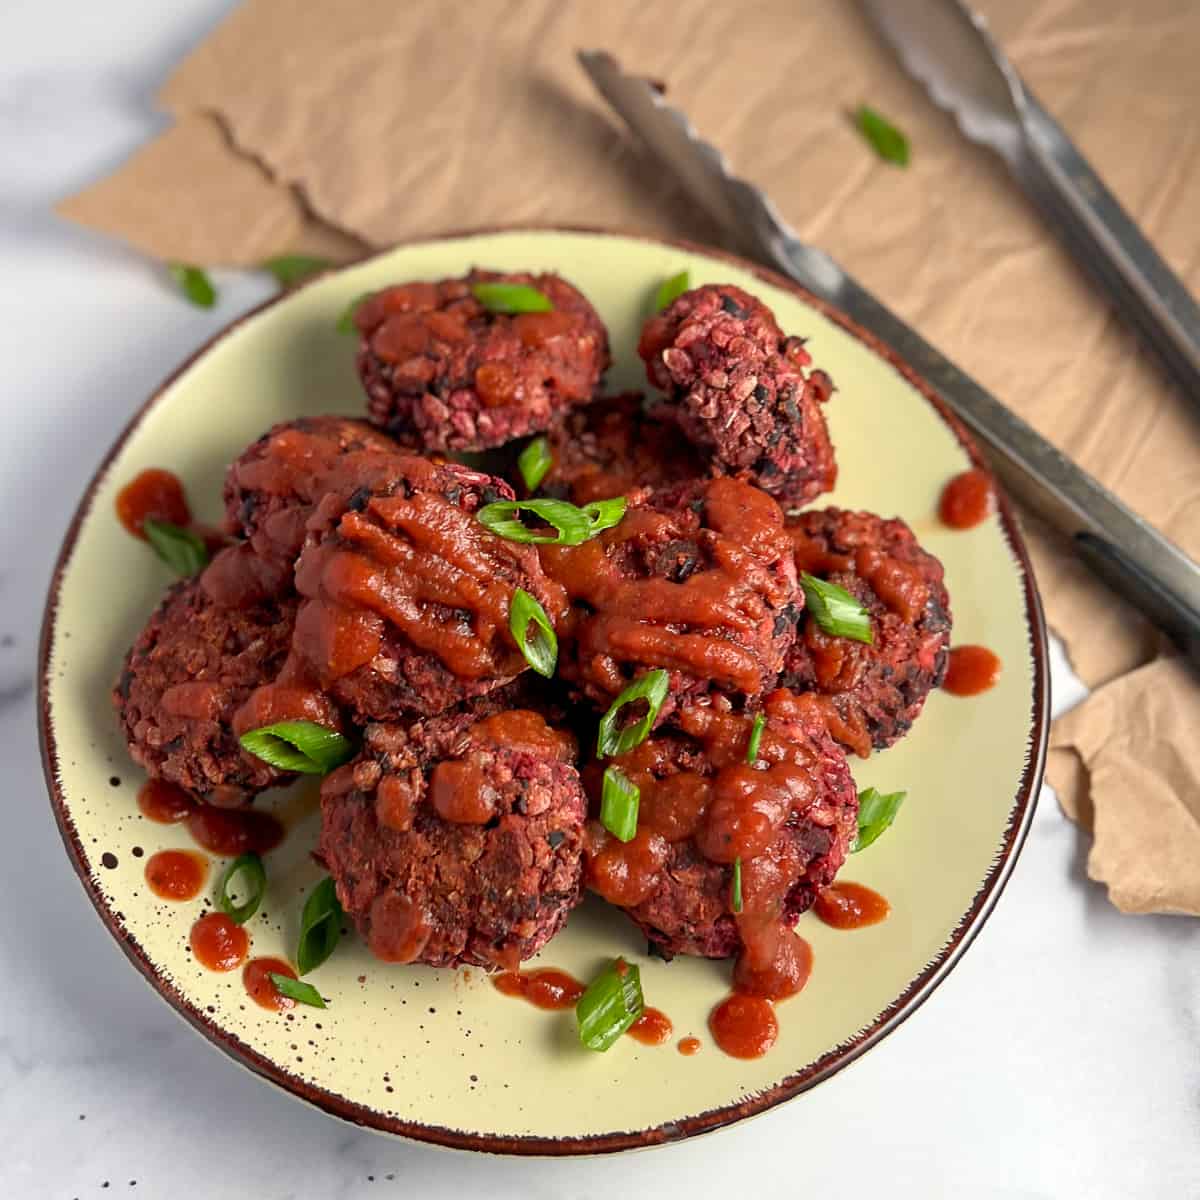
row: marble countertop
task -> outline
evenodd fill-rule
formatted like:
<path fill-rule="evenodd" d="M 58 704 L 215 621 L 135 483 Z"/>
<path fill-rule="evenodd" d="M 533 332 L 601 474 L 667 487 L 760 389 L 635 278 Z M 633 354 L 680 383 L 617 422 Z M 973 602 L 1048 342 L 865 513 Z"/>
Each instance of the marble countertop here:
<path fill-rule="evenodd" d="M 220 274 L 221 305 L 205 313 L 175 299 L 152 263 L 54 219 L 50 204 L 115 165 L 157 127 L 152 95 L 171 63 L 220 17 L 223 1 L 77 3 L 7 5 L 0 53 L 0 260 L 4 266 L 0 412 L 0 759 L 10 820 L 4 844 L 8 917 L 1 925 L 0 1105 L 9 1146 L 0 1163 L 0 1191 L 7 1197 L 369 1197 L 419 1189 L 422 1200 L 484 1193 L 493 1198 L 684 1194 L 703 1196 L 831 1194 L 926 1197 L 1200 1197 L 1200 923 L 1184 919 L 1122 917 L 1085 875 L 1086 841 L 1046 793 L 1007 893 L 963 961 L 921 1010 L 870 1054 L 812 1093 L 740 1127 L 683 1145 L 612 1159 L 553 1162 L 496 1160 L 406 1145 L 338 1123 L 241 1071 L 183 1024 L 131 969 L 99 924 L 68 863 L 45 798 L 34 724 L 34 662 L 41 609 L 53 559 L 83 484 L 129 415 L 172 368 L 223 324 L 270 292 L 265 280 Z M 1081 693 L 1058 655 L 1053 679 L 1059 709 Z"/>

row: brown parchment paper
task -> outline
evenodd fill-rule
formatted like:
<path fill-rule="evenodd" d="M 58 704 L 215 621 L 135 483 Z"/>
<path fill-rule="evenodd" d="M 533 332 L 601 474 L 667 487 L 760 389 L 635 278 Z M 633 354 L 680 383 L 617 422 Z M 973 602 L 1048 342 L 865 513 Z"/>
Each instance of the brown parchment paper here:
<path fill-rule="evenodd" d="M 179 66 L 160 95 L 182 128 L 216 115 L 229 139 L 225 157 L 260 171 L 264 213 L 287 195 L 325 224 L 377 245 L 442 230 L 533 221 L 621 226 L 721 242 L 721 237 L 610 117 L 573 60 L 577 47 L 611 48 L 627 66 L 658 80 L 744 175 L 762 185 L 802 236 L 827 248 L 880 297 L 1196 558 L 1200 556 L 1200 420 L 1170 386 L 987 151 L 971 146 L 899 67 L 854 6 L 844 0 L 763 0 L 726 5 L 703 0 L 527 0 L 445 4 L 438 0 L 345 0 L 337 5 L 297 5 L 288 0 L 253 0 L 237 10 Z M 1169 0 L 981 0 L 978 6 L 1024 76 L 1191 288 L 1200 290 L 1200 6 Z M 1151 836 L 1160 807 L 1131 798 L 1129 780 L 1104 767 L 1106 740 L 1086 733 L 1114 727 L 1106 714 L 1200 704 L 1200 688 L 1186 673 L 1159 663 L 1138 672 L 1159 650 L 1155 633 L 1041 530 L 1030 538 L 1048 616 L 1082 679 L 1100 690 L 1055 731 L 1051 779 L 1066 792 L 1088 791 L 1098 833 L 1093 873 L 1109 882 L 1114 901 L 1143 911 L 1153 889 L 1117 883 L 1126 843 L 1101 840 L 1127 814 Z M 847 114 L 864 100 L 890 116 L 910 135 L 914 160 L 906 171 L 882 163 L 863 145 Z M 1200 790 L 1200 744 L 1177 746 L 1171 769 L 1151 755 L 1141 760 L 1144 795 L 1170 794 L 1181 812 Z M 127 208 L 118 222 L 91 190 L 63 210 L 160 253 L 170 240 L 161 222 L 152 240 Z M 240 230 L 199 261 L 251 261 Z M 1200 903 L 1166 886 L 1173 911 L 1200 911 Z M 99 188 L 129 179 L 137 159 Z"/>

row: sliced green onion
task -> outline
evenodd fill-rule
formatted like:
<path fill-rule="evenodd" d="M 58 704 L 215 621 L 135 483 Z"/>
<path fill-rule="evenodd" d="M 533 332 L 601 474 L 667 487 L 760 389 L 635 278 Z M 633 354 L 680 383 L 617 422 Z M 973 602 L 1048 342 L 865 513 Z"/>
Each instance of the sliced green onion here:
<path fill-rule="evenodd" d="M 822 630 L 836 636 L 843 636 L 869 644 L 873 643 L 873 633 L 869 614 L 862 604 L 841 587 L 802 572 L 800 578 L 808 609 Z"/>
<path fill-rule="evenodd" d="M 280 973 L 270 972 L 267 976 L 280 994 L 301 1003 L 314 1007 L 323 1009 L 327 1007 L 321 995 L 313 985 Z"/>
<path fill-rule="evenodd" d="M 265 894 L 267 883 L 265 868 L 260 855 L 254 852 L 247 852 L 237 857 L 225 868 L 219 880 L 217 890 L 217 906 L 238 925 L 245 924 L 257 911 Z M 238 874 L 244 875 L 244 886 L 249 892 L 249 898 L 240 905 L 235 903 L 230 895 L 230 885 Z"/>
<path fill-rule="evenodd" d="M 600 721 L 597 743 L 597 755 L 602 758 L 624 754 L 638 745 L 647 737 L 667 696 L 669 681 L 668 671 L 660 668 L 649 672 L 636 680 L 623 690 Z M 648 706 L 646 714 L 634 724 L 621 729 L 617 728 L 618 717 L 625 706 L 642 699 L 646 700 Z"/>
<path fill-rule="evenodd" d="M 351 301 L 341 313 L 336 324 L 337 333 L 346 334 L 353 334 L 356 330 L 355 317 L 360 306 L 372 296 L 374 292 L 364 292 Z"/>
<path fill-rule="evenodd" d="M 855 124 L 883 160 L 902 166 L 907 166 L 910 158 L 909 142 L 906 136 L 888 120 L 875 110 L 866 105 L 860 105 L 854 115 Z"/>
<path fill-rule="evenodd" d="M 323 258 L 299 254 L 277 256 L 267 260 L 261 264 L 261 269 L 273 274 L 282 287 L 289 288 L 312 276 L 329 269 L 332 264 Z"/>
<path fill-rule="evenodd" d="M 499 501 L 483 506 L 475 516 L 490 531 L 507 540 L 523 543 L 577 545 L 587 540 L 592 534 L 591 518 L 582 510 L 569 502 L 553 499 L 534 499 L 522 501 Z M 521 512 L 529 512 L 552 526 L 556 531 L 555 535 L 540 534 L 528 529 L 515 515 Z"/>
<path fill-rule="evenodd" d="M 587 1048 L 596 1051 L 606 1051 L 642 1014 L 644 1007 L 639 968 L 618 958 L 611 964 L 590 984 L 577 1003 L 576 1012 L 580 1042 Z"/>
<path fill-rule="evenodd" d="M 743 910 L 742 881 L 742 861 L 740 856 L 734 859 L 732 872 L 731 895 L 731 907 L 733 913 L 740 914 Z"/>
<path fill-rule="evenodd" d="M 523 481 L 528 492 L 534 492 L 553 465 L 553 457 L 549 448 L 548 440 L 544 436 L 536 438 L 525 447 L 518 457 L 518 465 Z"/>
<path fill-rule="evenodd" d="M 690 289 L 690 272 L 686 270 L 668 278 L 661 283 L 655 295 L 655 311 L 660 312 L 666 308 L 678 297 Z"/>
<path fill-rule="evenodd" d="M 176 263 L 169 263 L 168 268 L 172 277 L 187 300 L 197 307 L 210 308 L 214 306 L 217 296 L 216 290 L 208 276 L 202 269 L 191 265 Z"/>
<path fill-rule="evenodd" d="M 625 515 L 627 504 L 627 497 L 621 496 L 585 504 L 581 510 L 589 520 L 589 538 L 605 530 L 618 525 Z"/>
<path fill-rule="evenodd" d="M 553 627 L 540 603 L 524 589 L 516 588 L 512 597 L 509 620 L 510 630 L 527 662 L 532 669 L 544 677 L 551 678 L 554 674 L 557 658 L 557 638 Z M 534 628 L 531 638 L 528 631 L 532 621 Z"/>
<path fill-rule="evenodd" d="M 603 776 L 600 820 L 605 829 L 621 841 L 627 843 L 633 839 L 637 831 L 640 795 L 640 789 L 616 767 L 611 765 L 606 768 Z"/>
<path fill-rule="evenodd" d="M 306 899 L 302 912 L 300 937 L 296 960 L 299 975 L 305 975 L 319 966 L 331 956 L 341 937 L 341 929 L 344 913 L 337 896 L 333 878 L 328 876 L 317 885 Z"/>
<path fill-rule="evenodd" d="M 749 739 L 746 760 L 748 764 L 752 765 L 757 761 L 763 730 L 767 721 L 764 714 L 760 713 L 755 716 Z"/>
<path fill-rule="evenodd" d="M 191 576 L 200 571 L 208 562 L 208 552 L 204 540 L 194 532 L 171 523 L 147 517 L 143 522 L 142 528 L 147 540 L 159 558 L 181 576 Z"/>
<path fill-rule="evenodd" d="M 500 314 L 512 314 L 553 311 L 553 305 L 550 299 L 538 289 L 529 285 L 500 282 L 479 282 L 471 285 L 470 290 L 477 300 L 490 312 Z"/>
<path fill-rule="evenodd" d="M 244 749 L 278 769 L 306 774 L 324 775 L 353 757 L 355 750 L 354 744 L 338 732 L 309 721 L 282 721 L 243 733 L 239 740 Z"/>
<path fill-rule="evenodd" d="M 907 794 L 903 791 L 889 794 L 882 794 L 872 786 L 859 793 L 858 827 L 857 834 L 849 853 L 855 853 L 868 847 L 892 825 Z"/>

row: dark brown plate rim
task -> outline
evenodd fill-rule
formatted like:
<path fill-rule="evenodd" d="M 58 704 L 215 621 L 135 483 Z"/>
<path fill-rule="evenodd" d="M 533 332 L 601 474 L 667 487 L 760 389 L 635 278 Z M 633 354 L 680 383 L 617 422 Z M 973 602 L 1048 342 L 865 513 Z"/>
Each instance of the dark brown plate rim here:
<path fill-rule="evenodd" d="M 814 1087 L 860 1057 L 918 1009 L 957 962 L 990 913 L 1009 878 L 1030 826 L 1043 774 L 1049 728 L 1049 677 L 1046 627 L 1029 557 L 1006 495 L 998 494 L 998 513 L 1003 533 L 1022 576 L 1034 678 L 1028 755 L 999 852 L 968 909 L 942 949 L 875 1020 L 849 1040 L 771 1088 L 733 1104 L 648 1129 L 588 1136 L 556 1137 L 491 1135 L 401 1120 L 317 1086 L 290 1073 L 217 1025 L 206 1012 L 187 1001 L 165 978 L 108 905 L 87 868 L 83 848 L 58 781 L 58 750 L 49 707 L 49 668 L 62 578 L 96 491 L 122 447 L 174 382 L 233 330 L 292 293 L 284 292 L 251 309 L 212 337 L 169 376 L 132 417 L 93 475 L 69 526 L 50 581 L 39 645 L 38 713 L 41 756 L 52 808 L 72 864 L 103 923 L 147 982 L 208 1040 L 259 1076 L 328 1113 L 358 1125 L 437 1146 L 523 1156 L 593 1155 L 664 1144 L 709 1132 L 763 1112 Z M 969 434 L 927 381 L 888 347 L 841 312 L 782 275 L 725 251 L 688 241 L 620 230 L 570 226 L 537 225 L 480 228 L 414 239 L 356 261 L 362 263 L 404 247 L 499 234 L 570 233 L 635 239 L 729 262 L 772 286 L 788 291 L 816 309 L 885 360 L 925 397 L 956 437 L 974 465 L 987 466 Z"/>

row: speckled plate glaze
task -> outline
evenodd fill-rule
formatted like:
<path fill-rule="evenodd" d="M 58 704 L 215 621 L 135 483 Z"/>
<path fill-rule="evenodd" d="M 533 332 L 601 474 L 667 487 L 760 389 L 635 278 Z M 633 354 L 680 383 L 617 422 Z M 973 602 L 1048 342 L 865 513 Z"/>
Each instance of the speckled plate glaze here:
<path fill-rule="evenodd" d="M 497 1152 L 558 1155 L 615 1151 L 677 1140 L 733 1123 L 805 1092 L 863 1053 L 910 1016 L 951 968 L 990 911 L 1011 869 L 1029 824 L 1042 771 L 1048 708 L 1045 632 L 1027 558 L 1007 504 L 981 527 L 963 534 L 940 526 L 934 510 L 942 484 L 977 457 L 966 438 L 920 378 L 847 320 L 772 273 L 704 248 L 596 232 L 510 230 L 451 237 L 404 246 L 312 282 L 240 319 L 175 374 L 133 419 L 87 488 L 61 553 L 48 598 L 41 654 L 41 734 L 50 799 L 69 854 L 103 921 L 129 959 L 169 1004 L 233 1059 L 295 1095 L 347 1120 L 434 1144 Z M 626 1037 L 605 1055 L 587 1052 L 575 1040 L 573 1013 L 546 1013 L 496 992 L 482 972 L 382 966 L 352 937 L 311 977 L 331 1005 L 274 1015 L 249 1001 L 239 975 L 206 972 L 191 958 L 187 934 L 202 902 L 164 904 L 148 892 L 142 872 L 154 851 L 190 845 L 182 827 L 150 824 L 134 803 L 140 782 L 112 718 L 109 691 L 124 653 L 169 581 L 165 568 L 114 519 L 113 496 L 140 469 L 163 465 L 182 476 L 199 520 L 218 520 L 222 474 L 228 461 L 272 423 L 304 414 L 363 412 L 351 338 L 336 333 L 337 317 L 358 294 L 393 282 L 460 274 L 471 266 L 559 271 L 584 290 L 609 325 L 617 361 L 609 381 L 619 387 L 645 384 L 634 346 L 651 294 L 662 278 L 688 268 L 694 284 L 730 281 L 762 296 L 788 332 L 807 336 L 815 362 L 830 372 L 839 390 L 827 409 L 840 464 L 840 486 L 828 502 L 903 516 L 946 566 L 958 642 L 981 642 L 1001 655 L 1004 671 L 996 688 L 972 700 L 935 692 L 910 737 L 853 769 L 859 784 L 909 791 L 897 826 L 842 873 L 885 894 L 893 908 L 886 923 L 839 933 L 806 914 L 799 929 L 815 949 L 815 968 L 805 992 L 779 1007 L 781 1037 L 771 1053 L 753 1062 L 724 1057 L 708 1037 L 707 1014 L 728 988 L 728 963 L 680 959 L 670 964 L 645 957 L 643 941 L 621 915 L 590 898 L 536 961 L 587 977 L 616 953 L 640 963 L 647 1002 L 668 1012 L 676 1033 L 667 1045 L 646 1048 Z M 263 910 L 249 925 L 254 956 L 294 954 L 302 899 L 322 874 L 309 857 L 318 822 L 316 783 L 309 781 L 261 799 L 289 829 L 284 845 L 269 856 L 270 885 Z M 693 1034 L 704 1044 L 692 1058 L 677 1053 L 676 1040 Z"/>

